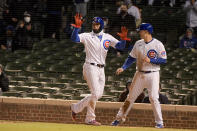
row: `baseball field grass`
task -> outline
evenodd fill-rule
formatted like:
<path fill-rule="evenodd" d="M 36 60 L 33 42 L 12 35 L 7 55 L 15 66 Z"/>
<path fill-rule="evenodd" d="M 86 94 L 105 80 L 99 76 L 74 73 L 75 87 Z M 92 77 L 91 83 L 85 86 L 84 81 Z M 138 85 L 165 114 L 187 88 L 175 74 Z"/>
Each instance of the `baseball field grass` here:
<path fill-rule="evenodd" d="M 160 131 L 158 130 L 165 131 L 197 131 L 197 128 L 196 130 L 186 129 L 172 129 L 166 128 L 160 129 L 140 127 L 125 127 L 119 126 L 121 127 L 103 126 L 93 126 L 81 124 L 63 124 L 49 123 L 31 122 L 16 122 L 0 121 L 0 131 Z"/>

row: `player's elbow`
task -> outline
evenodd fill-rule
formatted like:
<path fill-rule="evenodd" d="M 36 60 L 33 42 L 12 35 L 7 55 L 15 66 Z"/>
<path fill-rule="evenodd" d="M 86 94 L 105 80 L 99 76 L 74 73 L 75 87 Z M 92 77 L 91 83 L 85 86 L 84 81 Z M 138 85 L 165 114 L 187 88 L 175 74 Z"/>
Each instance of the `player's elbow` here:
<path fill-rule="evenodd" d="M 74 29 L 73 33 L 72 31 L 71 40 L 74 42 L 80 42 L 80 39 L 78 34 L 78 30 L 76 29 Z"/>
<path fill-rule="evenodd" d="M 120 41 L 116 44 L 115 48 L 118 50 L 123 51 L 126 45 L 126 41 Z"/>

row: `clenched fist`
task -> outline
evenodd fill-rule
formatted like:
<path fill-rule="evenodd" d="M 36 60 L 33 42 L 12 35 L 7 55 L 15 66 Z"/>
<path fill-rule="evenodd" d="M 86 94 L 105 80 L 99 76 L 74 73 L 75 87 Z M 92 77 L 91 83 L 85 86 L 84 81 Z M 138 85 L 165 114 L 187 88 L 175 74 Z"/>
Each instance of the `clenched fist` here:
<path fill-rule="evenodd" d="M 146 57 L 144 59 L 145 62 L 150 63 L 150 58 Z"/>
<path fill-rule="evenodd" d="M 118 68 L 116 71 L 116 75 L 122 74 L 121 73 L 125 70 L 123 68 Z"/>

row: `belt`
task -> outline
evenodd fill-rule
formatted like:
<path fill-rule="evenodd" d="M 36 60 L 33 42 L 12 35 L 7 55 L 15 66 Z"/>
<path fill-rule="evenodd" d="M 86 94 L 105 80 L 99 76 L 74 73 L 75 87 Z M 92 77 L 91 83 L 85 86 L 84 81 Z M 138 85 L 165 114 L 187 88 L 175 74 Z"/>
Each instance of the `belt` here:
<path fill-rule="evenodd" d="M 99 68 L 103 68 L 105 66 L 102 64 L 90 63 L 92 65 L 98 66 Z"/>
<path fill-rule="evenodd" d="M 158 71 L 138 71 L 146 74 L 149 73 L 156 72 Z"/>

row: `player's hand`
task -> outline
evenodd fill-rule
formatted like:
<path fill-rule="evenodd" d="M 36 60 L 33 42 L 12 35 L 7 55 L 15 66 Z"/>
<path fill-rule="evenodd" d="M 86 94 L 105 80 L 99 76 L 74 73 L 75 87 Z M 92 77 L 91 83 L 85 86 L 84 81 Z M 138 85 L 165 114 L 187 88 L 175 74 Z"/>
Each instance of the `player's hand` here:
<path fill-rule="evenodd" d="M 82 17 L 78 12 L 74 17 L 75 19 L 75 24 L 70 24 L 73 26 L 77 28 L 80 28 L 83 22 Z"/>
<path fill-rule="evenodd" d="M 119 35 L 122 40 L 126 40 L 129 41 L 132 39 L 128 38 L 127 37 L 128 29 L 124 26 L 122 26 L 121 29 L 121 33 L 117 33 L 117 35 Z"/>
<path fill-rule="evenodd" d="M 150 58 L 147 57 L 147 55 L 144 59 L 145 62 L 150 63 Z"/>
<path fill-rule="evenodd" d="M 125 70 L 123 68 L 118 68 L 116 71 L 116 75 L 122 74 L 121 73 Z"/>

